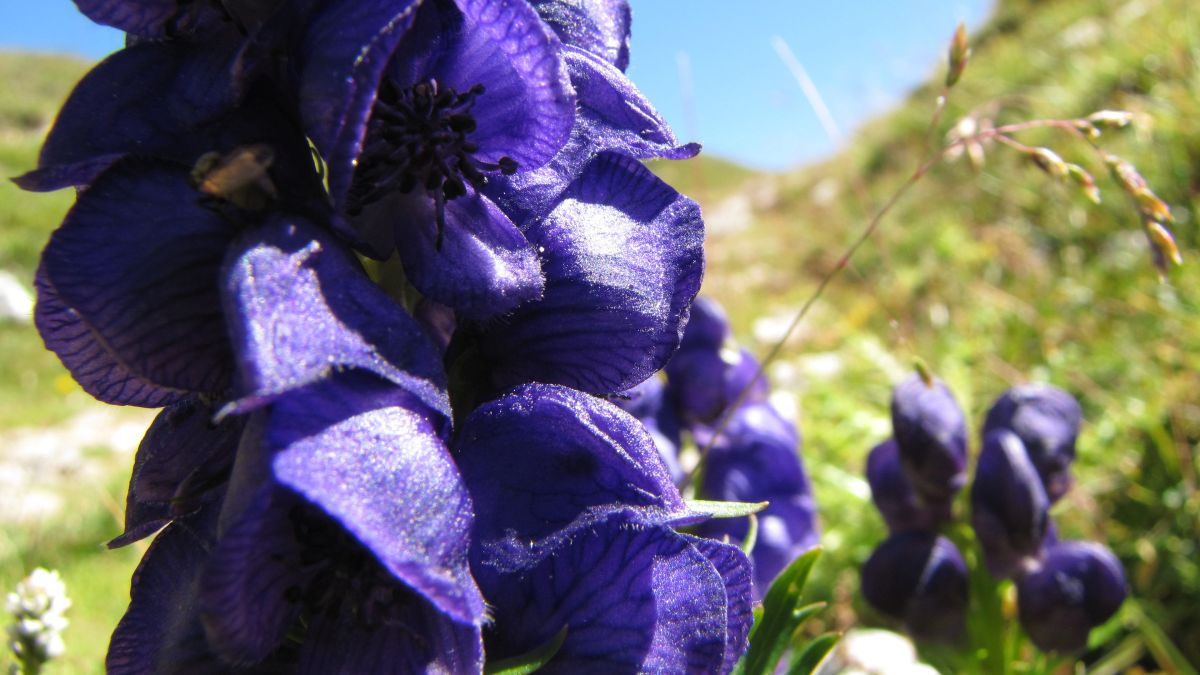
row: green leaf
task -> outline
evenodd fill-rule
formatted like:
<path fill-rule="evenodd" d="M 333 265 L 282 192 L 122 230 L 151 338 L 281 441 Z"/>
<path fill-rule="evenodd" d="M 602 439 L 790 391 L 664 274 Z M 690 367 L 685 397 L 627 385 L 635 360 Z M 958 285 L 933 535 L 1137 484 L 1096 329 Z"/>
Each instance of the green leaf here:
<path fill-rule="evenodd" d="M 486 664 L 483 671 L 487 675 L 526 675 L 534 672 L 548 663 L 558 652 L 565 640 L 568 630 L 568 626 L 564 626 L 559 632 L 548 641 L 524 654 Z"/>
<path fill-rule="evenodd" d="M 752 629 L 750 646 L 737 671 L 749 675 L 765 675 L 772 672 L 787 648 L 789 639 L 802 622 L 814 614 L 813 605 L 800 607 L 801 594 L 813 567 L 822 550 L 817 547 L 800 556 L 778 576 L 765 595 L 762 607 L 762 618 Z"/>
<path fill-rule="evenodd" d="M 704 514 L 714 518 L 734 518 L 748 516 L 763 510 L 770 504 L 766 501 L 755 503 L 700 500 L 686 500 L 686 504 L 690 511 Z"/>
<path fill-rule="evenodd" d="M 821 635 L 813 639 L 801 649 L 798 649 L 789 666 L 788 675 L 809 675 L 814 672 L 821 662 L 842 637 L 839 633 L 830 632 Z"/>

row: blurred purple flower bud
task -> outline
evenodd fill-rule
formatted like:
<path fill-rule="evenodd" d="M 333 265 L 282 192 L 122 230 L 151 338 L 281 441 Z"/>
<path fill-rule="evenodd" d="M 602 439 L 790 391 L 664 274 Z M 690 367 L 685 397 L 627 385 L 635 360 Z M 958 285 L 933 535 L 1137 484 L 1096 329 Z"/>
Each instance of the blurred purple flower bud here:
<path fill-rule="evenodd" d="M 722 307 L 716 302 L 708 298 L 697 298 L 692 305 L 690 315 L 679 349 L 703 349 L 713 351 L 719 350 L 729 337 L 731 332 L 728 319 Z"/>
<path fill-rule="evenodd" d="M 674 482 L 678 483 L 684 476 L 678 460 L 678 450 L 681 443 L 681 433 L 680 424 L 673 409 L 666 400 L 666 385 L 661 378 L 654 376 L 622 394 L 625 398 L 614 399 L 614 403 L 639 420 L 650 434 Z"/>
<path fill-rule="evenodd" d="M 1086 647 L 1089 631 L 1113 616 L 1126 597 L 1126 580 L 1120 563 L 1108 548 L 1093 542 L 1068 541 L 1049 547 L 1040 567 L 1017 582 L 1019 613 L 1021 624 L 1037 647 L 1045 651 L 1078 652 Z"/>
<path fill-rule="evenodd" d="M 670 393 L 681 418 L 689 425 L 700 426 L 715 423 L 737 399 L 744 388 L 752 388 L 740 403 L 746 405 L 765 400 L 768 393 L 768 384 L 765 377 L 757 377 L 759 366 L 757 361 L 747 350 L 694 348 L 679 350 L 666 367 Z M 701 435 L 704 429 L 693 429 Z"/>
<path fill-rule="evenodd" d="M 892 532 L 901 532 L 909 530 L 935 531 L 951 518 L 951 500 L 933 501 L 922 499 L 913 489 L 901 466 L 899 449 L 894 439 L 889 439 L 874 447 L 868 457 L 866 471 L 867 479 L 870 486 L 874 503 Z"/>
<path fill-rule="evenodd" d="M 915 490 L 925 498 L 935 501 L 947 500 L 966 483 L 967 435 L 964 415 L 952 392 L 939 378 L 927 383 L 919 374 L 914 374 L 896 386 L 893 392 L 891 410 L 894 433 L 902 464 Z"/>
<path fill-rule="evenodd" d="M 867 601 L 880 612 L 904 621 L 905 627 L 914 638 L 921 641 L 953 642 L 961 638 L 964 625 L 968 590 L 967 567 L 961 554 L 950 540 L 928 532 L 905 532 L 892 535 L 875 550 L 862 569 L 862 592 Z"/>
<path fill-rule="evenodd" d="M 1020 438 L 1044 485 L 1051 502 L 1057 501 L 1071 486 L 1069 468 L 1076 455 L 1075 445 L 1081 421 L 1081 407 L 1071 395 L 1060 389 L 1047 385 L 1035 384 L 1014 387 L 999 397 L 988 412 L 983 431 L 984 435 L 998 428 L 1008 428 Z"/>
<path fill-rule="evenodd" d="M 1013 433 L 1003 428 L 985 434 L 971 492 L 972 524 L 984 552 L 985 561 L 990 572 L 998 578 L 1018 577 L 1028 562 L 1039 555 L 1047 532 L 1049 499 L 1020 439 Z"/>
<path fill-rule="evenodd" d="M 816 506 L 799 451 L 800 437 L 794 425 L 766 401 L 739 408 L 718 440 L 711 448 L 703 468 L 702 496 L 706 499 L 748 502 L 768 501 L 770 506 L 757 514 L 759 528 L 756 544 L 750 553 L 754 567 L 755 597 L 760 598 L 778 574 L 797 557 L 817 544 L 819 540 Z M 734 543 L 742 544 L 748 533 L 748 520 L 743 518 L 711 519 L 696 529 L 701 535 L 717 539 L 728 537 Z"/>

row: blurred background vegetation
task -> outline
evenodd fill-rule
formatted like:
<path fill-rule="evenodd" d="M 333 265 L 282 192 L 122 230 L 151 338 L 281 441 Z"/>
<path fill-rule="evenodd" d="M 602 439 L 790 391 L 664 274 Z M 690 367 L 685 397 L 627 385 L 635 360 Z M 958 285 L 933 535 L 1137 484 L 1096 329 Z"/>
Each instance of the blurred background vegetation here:
<path fill-rule="evenodd" d="M 990 145 L 981 170 L 962 159 L 938 166 L 908 193 L 792 336 L 769 372 L 774 388 L 793 392 L 805 438 L 804 455 L 822 511 L 825 550 L 811 583 L 813 598 L 832 602 L 815 631 L 882 622 L 857 599 L 858 568 L 886 534 L 861 473 L 868 449 L 889 434 L 888 401 L 891 387 L 919 357 L 954 389 L 977 430 L 990 401 L 1012 384 L 1034 380 L 1054 383 L 1078 396 L 1086 413 L 1076 468 L 1077 487 L 1052 511 L 1062 538 L 1105 541 L 1125 564 L 1133 595 L 1085 660 L 1116 672 L 1134 666 L 1148 671 L 1191 672 L 1200 662 L 1200 310 L 1200 242 L 1195 223 L 1200 202 L 1200 9 L 1190 0 L 1001 0 L 989 25 L 972 37 L 974 54 L 937 130 L 937 142 L 967 114 L 1003 123 L 1038 118 L 1078 118 L 1102 109 L 1129 110 L 1137 116 L 1132 128 L 1104 132 L 1100 145 L 1134 163 L 1176 214 L 1175 234 L 1187 263 L 1159 282 L 1136 213 L 1086 145 L 1050 131 L 1019 136 L 1028 146 L 1047 145 L 1096 175 L 1104 203 L 1093 206 L 1072 183 L 1055 180 L 1009 149 Z M 761 357 L 879 206 L 907 179 L 928 147 L 927 129 L 943 74 L 938 71 L 907 103 L 859 131 L 847 150 L 823 163 L 780 174 L 761 174 L 713 157 L 653 167 L 703 203 L 709 224 L 709 270 L 703 291 L 726 305 L 740 340 Z M 142 550 L 136 547 L 108 553 L 101 544 L 118 532 L 131 458 L 96 441 L 79 455 L 96 470 L 60 480 L 60 507 L 40 518 L 0 517 L 0 586 L 7 589 L 37 564 L 61 569 L 73 599 L 67 656 L 52 672 L 100 672 L 107 639 L 127 603 L 128 577 Z M 97 407 L 75 386 L 29 325 L 0 321 L 0 463 L 20 428 L 60 426 Z M 34 167 L 37 150 L 56 109 L 88 65 L 73 59 L 6 53 L 0 64 L 0 174 L 11 177 Z M 44 241 L 72 201 L 69 192 L 32 196 L 0 181 L 0 266 L 29 284 Z"/>

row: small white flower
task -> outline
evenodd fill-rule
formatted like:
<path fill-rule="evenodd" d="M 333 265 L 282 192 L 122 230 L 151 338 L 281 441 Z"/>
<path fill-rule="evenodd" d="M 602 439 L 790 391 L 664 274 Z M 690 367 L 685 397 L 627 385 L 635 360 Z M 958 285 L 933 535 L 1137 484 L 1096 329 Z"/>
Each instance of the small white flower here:
<path fill-rule="evenodd" d="M 6 608 L 13 618 L 7 629 L 9 648 L 20 662 L 41 664 L 62 654 L 66 650 L 61 634 L 70 622 L 63 616 L 72 603 L 66 594 L 66 588 L 58 572 L 37 568 L 17 585 L 15 591 L 8 593 L 6 599 Z"/>

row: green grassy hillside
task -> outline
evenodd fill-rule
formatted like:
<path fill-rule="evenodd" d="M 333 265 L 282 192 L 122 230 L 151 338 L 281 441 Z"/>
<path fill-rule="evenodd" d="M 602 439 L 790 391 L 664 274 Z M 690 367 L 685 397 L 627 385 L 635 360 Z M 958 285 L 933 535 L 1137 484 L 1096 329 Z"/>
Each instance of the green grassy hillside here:
<path fill-rule="evenodd" d="M 1200 243 L 1195 222 L 1200 196 L 1200 8 L 1187 0 L 1092 0 L 1045 2 L 1004 0 L 991 23 L 971 40 L 975 52 L 936 133 L 939 142 L 962 116 L 992 110 L 998 124 L 1038 118 L 1075 118 L 1103 109 L 1129 110 L 1138 118 L 1133 128 L 1106 132 L 1099 143 L 1134 163 L 1176 213 L 1175 233 L 1187 264 L 1159 283 L 1134 209 L 1084 144 L 1045 132 L 1020 135 L 1028 145 L 1052 144 L 1067 160 L 1082 163 L 1097 177 L 1104 204 L 1093 207 L 1075 186 L 1050 177 L 1007 148 L 990 145 L 983 168 L 974 172 L 965 160 L 939 166 L 907 194 L 801 325 L 772 371 L 775 384 L 798 392 L 806 455 L 824 516 L 828 554 L 820 568 L 827 596 L 839 601 L 831 622 L 841 628 L 872 616 L 850 598 L 857 587 L 857 568 L 886 533 L 860 477 L 867 450 L 888 434 L 889 388 L 916 356 L 949 382 L 977 425 L 988 405 L 1004 389 L 1018 382 L 1044 379 L 1079 396 L 1086 418 L 1077 465 L 1078 488 L 1053 510 L 1063 537 L 1105 540 L 1123 560 L 1134 590 L 1119 632 L 1146 655 L 1144 665 L 1170 667 L 1171 649 L 1157 640 L 1160 627 L 1194 664 L 1200 662 L 1200 526 L 1198 443 L 1200 439 Z M 944 73 L 938 72 L 899 109 L 861 129 L 844 154 L 784 176 L 760 176 L 754 188 L 775 198 L 754 208 L 743 229 L 710 233 L 709 270 L 704 290 L 728 306 L 743 339 L 765 355 L 771 334 L 810 296 L 872 214 L 907 179 L 925 152 L 928 126 Z M 720 211 L 719 200 L 709 200 L 707 211 Z"/>

